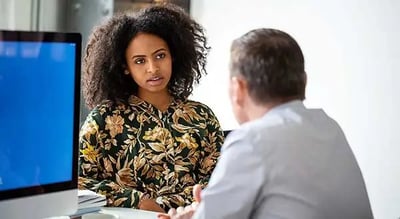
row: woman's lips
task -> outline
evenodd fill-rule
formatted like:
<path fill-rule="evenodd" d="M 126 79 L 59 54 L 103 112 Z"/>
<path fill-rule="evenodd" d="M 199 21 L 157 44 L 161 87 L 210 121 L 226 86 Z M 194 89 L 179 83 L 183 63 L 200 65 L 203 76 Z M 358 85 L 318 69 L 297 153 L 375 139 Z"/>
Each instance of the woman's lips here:
<path fill-rule="evenodd" d="M 161 85 L 163 81 L 163 77 L 153 77 L 148 80 L 147 81 L 148 84 L 152 86 L 157 86 Z"/>

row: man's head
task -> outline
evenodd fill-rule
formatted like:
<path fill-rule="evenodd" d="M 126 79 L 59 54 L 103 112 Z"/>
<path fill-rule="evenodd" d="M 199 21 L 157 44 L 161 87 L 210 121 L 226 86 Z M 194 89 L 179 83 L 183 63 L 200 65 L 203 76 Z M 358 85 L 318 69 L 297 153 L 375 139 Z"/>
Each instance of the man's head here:
<path fill-rule="evenodd" d="M 230 90 L 231 100 L 237 120 L 242 123 L 252 119 L 248 117 L 249 103 L 259 107 L 275 105 L 295 99 L 305 100 L 306 75 L 304 69 L 304 58 L 301 49 L 295 40 L 288 34 L 279 30 L 262 28 L 250 31 L 239 38 L 233 41 L 231 48 L 231 60 L 230 67 L 231 77 Z"/>

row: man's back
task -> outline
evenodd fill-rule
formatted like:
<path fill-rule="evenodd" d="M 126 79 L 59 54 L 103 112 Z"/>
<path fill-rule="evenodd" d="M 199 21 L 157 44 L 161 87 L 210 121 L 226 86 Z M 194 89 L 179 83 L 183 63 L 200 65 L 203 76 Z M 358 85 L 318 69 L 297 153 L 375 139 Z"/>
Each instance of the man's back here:
<path fill-rule="evenodd" d="M 255 149 L 264 159 L 264 183 L 261 190 L 263 194 L 257 198 L 255 206 L 259 206 L 254 213 L 254 217 L 271 214 L 283 218 L 372 218 L 369 201 L 361 172 L 354 156 L 339 125 L 321 110 L 314 110 L 306 109 L 301 101 L 294 101 L 273 109 L 264 117 L 249 128 L 260 133 L 253 136 Z"/>
<path fill-rule="evenodd" d="M 314 110 L 306 109 L 301 101 L 293 101 L 271 109 L 264 117 L 252 122 L 245 124 L 226 139 L 222 154 L 207 189 L 203 193 L 203 200 L 200 206 L 201 211 L 208 214 L 198 214 L 199 218 L 296 218 L 300 219 L 335 218 L 348 219 L 364 218 L 373 218 L 363 178 L 358 165 L 341 129 L 335 121 L 330 118 L 321 110 Z"/>

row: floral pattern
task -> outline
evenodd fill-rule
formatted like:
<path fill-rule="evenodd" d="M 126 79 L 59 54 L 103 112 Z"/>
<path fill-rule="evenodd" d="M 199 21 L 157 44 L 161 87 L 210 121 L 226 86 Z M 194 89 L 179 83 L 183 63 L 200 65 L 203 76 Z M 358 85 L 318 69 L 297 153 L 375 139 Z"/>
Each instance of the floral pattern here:
<path fill-rule="evenodd" d="M 137 208 L 140 198 L 146 194 L 152 198 L 166 210 L 170 208 L 191 204 L 193 200 L 191 192 L 193 185 L 198 184 L 206 185 L 217 161 L 224 138 L 223 134 L 218 121 L 212 111 L 205 105 L 195 101 L 175 99 L 164 113 L 160 111 L 150 104 L 133 95 L 126 101 L 106 101 L 92 110 L 81 129 L 80 136 L 79 188 L 88 189 L 106 195 L 108 206 L 130 207 Z"/>

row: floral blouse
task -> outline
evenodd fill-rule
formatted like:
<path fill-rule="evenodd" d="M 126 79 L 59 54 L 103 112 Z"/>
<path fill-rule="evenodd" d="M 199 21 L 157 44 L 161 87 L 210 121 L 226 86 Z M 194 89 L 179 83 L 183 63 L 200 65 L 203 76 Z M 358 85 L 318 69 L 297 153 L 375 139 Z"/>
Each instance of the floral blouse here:
<path fill-rule="evenodd" d="M 79 179 L 79 188 L 91 190 L 107 196 L 107 206 L 132 207 L 137 209 L 139 201 L 144 195 L 148 195 L 167 211 L 169 208 L 187 205 L 193 203 L 192 190 L 193 185 L 198 184 L 206 185 L 215 166 L 224 140 L 224 136 L 217 119 L 209 107 L 196 101 L 175 99 L 166 111 L 162 112 L 150 104 L 132 95 L 127 102 L 118 102 L 106 101 L 91 111 L 82 127 L 80 134 Z"/>

